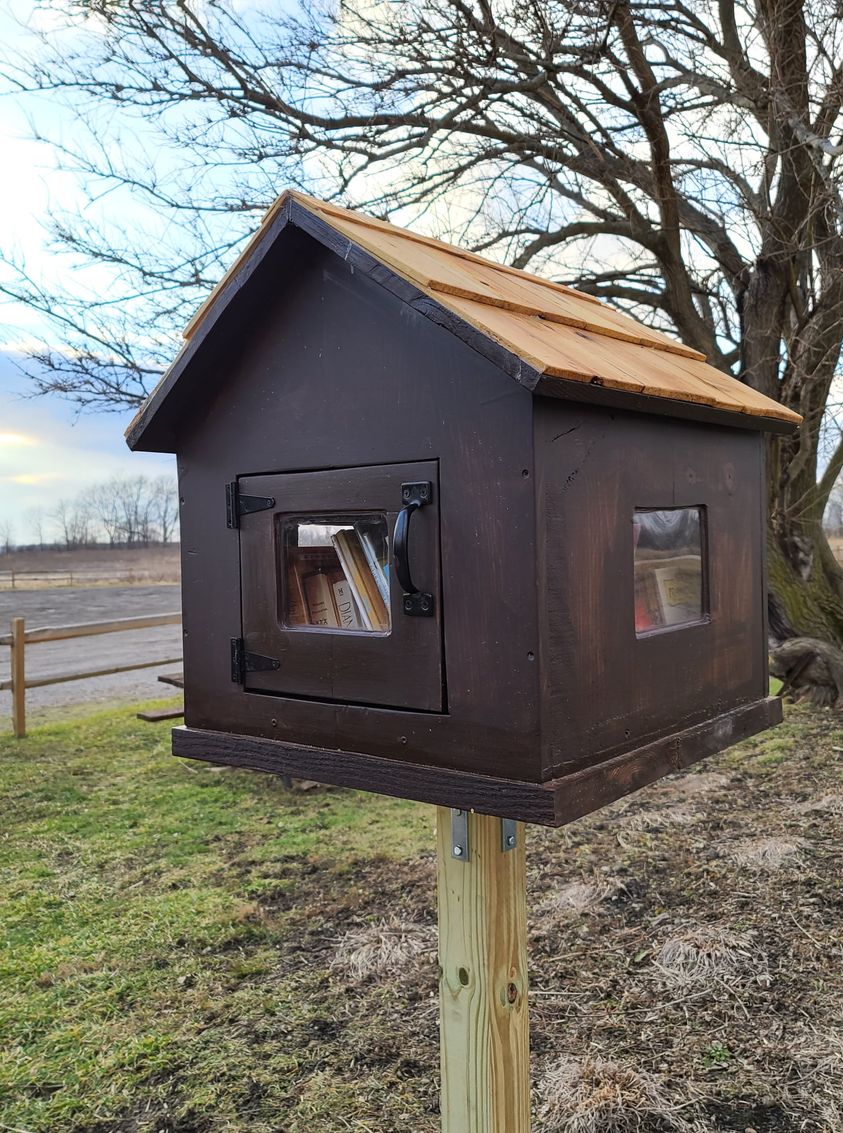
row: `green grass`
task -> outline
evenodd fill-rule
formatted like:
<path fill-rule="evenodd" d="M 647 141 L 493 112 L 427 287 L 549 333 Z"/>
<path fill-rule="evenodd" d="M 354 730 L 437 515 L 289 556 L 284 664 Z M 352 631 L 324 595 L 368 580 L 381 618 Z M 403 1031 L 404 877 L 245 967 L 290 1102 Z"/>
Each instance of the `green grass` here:
<path fill-rule="evenodd" d="M 438 1027 L 432 808 L 348 791 L 289 792 L 272 776 L 176 760 L 169 753 L 169 727 L 142 723 L 127 707 L 34 728 L 25 742 L 0 737 L 0 1133 L 437 1133 Z M 654 1083 L 696 1128 L 830 1132 L 843 1108 L 838 1039 L 843 1030 L 843 969 L 840 963 L 840 843 L 843 836 L 843 719 L 836 713 L 788 705 L 784 724 L 560 830 L 528 829 L 532 1063 L 537 1101 L 547 1097 L 548 1074 L 558 1059 L 597 1056 Z M 707 931 L 740 941 L 735 965 L 687 988 L 668 982 L 661 958 L 666 944 L 706 939 Z M 348 962 L 351 947 L 407 931 L 422 945 L 396 961 L 379 956 L 365 972 Z M 794 846 L 775 870 L 751 866 L 753 845 Z M 582 906 L 560 899 L 573 888 L 593 894 Z M 535 1123 L 536 1133 L 559 1133 L 562 1118 Z"/>
<path fill-rule="evenodd" d="M 0 842 L 0 1128 L 55 1133 L 78 1129 L 170 1129 L 161 1117 L 176 1103 L 183 1112 L 216 1112 L 215 1130 L 241 1129 L 244 1089 L 283 1093 L 282 1079 L 297 1057 L 279 1044 L 264 1066 L 254 1066 L 254 1034 L 246 1041 L 221 1020 L 239 1019 L 268 1029 L 280 1013 L 296 1021 L 308 1014 L 292 983 L 277 979 L 279 933 L 284 936 L 284 914 L 267 918 L 260 903 L 268 894 L 277 901 L 296 886 L 301 863 L 342 874 L 363 857 L 408 857 L 430 846 L 430 809 L 355 792 L 290 793 L 275 778 L 179 761 L 168 754 L 169 730 L 137 721 L 132 710 L 122 708 L 68 724 L 40 727 L 24 740 L 0 739 L 0 791 L 3 817 Z M 109 1124 L 137 1107 L 141 1097 L 150 1110 L 148 1126 L 139 1115 L 126 1124 Z"/>

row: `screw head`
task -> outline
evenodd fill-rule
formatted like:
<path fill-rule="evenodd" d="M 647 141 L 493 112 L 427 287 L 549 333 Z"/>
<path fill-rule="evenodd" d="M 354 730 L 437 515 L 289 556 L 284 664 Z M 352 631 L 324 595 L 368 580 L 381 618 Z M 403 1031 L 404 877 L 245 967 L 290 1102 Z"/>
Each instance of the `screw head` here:
<path fill-rule="evenodd" d="M 459 857 L 463 856 L 463 847 L 460 845 L 455 845 L 453 848 L 453 852 L 454 856 Z"/>
<path fill-rule="evenodd" d="M 512 834 L 506 836 L 506 842 L 508 846 L 515 846 L 516 842 L 516 837 Z"/>

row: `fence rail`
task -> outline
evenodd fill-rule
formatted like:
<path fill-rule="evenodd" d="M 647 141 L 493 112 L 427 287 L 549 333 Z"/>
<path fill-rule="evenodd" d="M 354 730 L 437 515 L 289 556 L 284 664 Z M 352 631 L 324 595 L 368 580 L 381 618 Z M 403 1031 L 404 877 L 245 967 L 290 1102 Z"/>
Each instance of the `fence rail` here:
<path fill-rule="evenodd" d="M 180 612 L 168 613 L 54 627 L 41 627 L 27 631 L 24 618 L 12 618 L 10 634 L 0 636 L 0 646 L 9 646 L 11 651 L 11 668 L 10 679 L 0 682 L 0 691 L 12 691 L 12 724 L 14 735 L 20 739 L 26 735 L 26 689 L 109 675 L 181 662 L 181 656 L 135 662 L 79 672 L 66 672 L 44 677 L 26 679 L 26 645 L 28 645 L 181 623 Z"/>
<path fill-rule="evenodd" d="M 43 585 L 52 586 L 72 586 L 80 584 L 107 583 L 111 584 L 130 583 L 147 579 L 153 581 L 168 574 L 166 566 L 141 568 L 127 566 L 123 569 L 101 568 L 73 568 L 34 570 L 7 569 L 0 571 L 0 590 L 23 590 Z"/>

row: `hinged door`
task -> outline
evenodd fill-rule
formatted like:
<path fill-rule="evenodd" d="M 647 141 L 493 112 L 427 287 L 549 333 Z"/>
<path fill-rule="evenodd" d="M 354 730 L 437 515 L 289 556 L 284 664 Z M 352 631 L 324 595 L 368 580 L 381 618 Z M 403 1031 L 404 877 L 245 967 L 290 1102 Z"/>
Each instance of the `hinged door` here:
<path fill-rule="evenodd" d="M 232 642 L 232 677 L 248 690 L 348 703 L 438 712 L 444 711 L 439 531 L 439 487 L 436 461 L 345 469 L 242 477 L 228 486 L 226 505 L 229 526 L 239 526 L 241 566 L 242 638 Z"/>

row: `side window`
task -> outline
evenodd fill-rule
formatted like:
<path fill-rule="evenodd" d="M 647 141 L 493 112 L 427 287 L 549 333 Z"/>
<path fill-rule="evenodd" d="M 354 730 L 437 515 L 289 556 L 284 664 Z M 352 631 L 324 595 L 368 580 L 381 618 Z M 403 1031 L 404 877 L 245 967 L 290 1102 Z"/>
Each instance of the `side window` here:
<path fill-rule="evenodd" d="M 633 516 L 635 623 L 636 636 L 643 636 L 654 631 L 672 629 L 700 622 L 706 617 L 706 573 L 704 565 L 705 513 L 702 507 L 658 508 L 636 508 Z"/>

